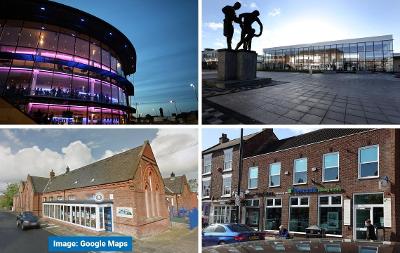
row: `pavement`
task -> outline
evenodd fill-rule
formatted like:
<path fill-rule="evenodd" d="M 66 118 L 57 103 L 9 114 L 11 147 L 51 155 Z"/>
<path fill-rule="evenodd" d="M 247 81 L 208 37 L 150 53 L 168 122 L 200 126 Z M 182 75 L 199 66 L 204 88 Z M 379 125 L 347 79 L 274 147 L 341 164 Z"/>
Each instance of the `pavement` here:
<path fill-rule="evenodd" d="M 68 226 L 63 226 L 59 224 L 47 223 L 42 222 L 42 229 L 30 229 L 23 231 L 16 227 L 16 217 L 14 213 L 0 211 L 0 253 L 43 253 L 47 252 L 47 242 L 48 236 L 52 236 L 56 235 L 60 236 L 69 235 L 77 236 L 94 235 L 82 233 L 82 230 L 76 230 L 72 227 Z M 197 253 L 198 241 L 198 229 L 189 230 L 186 224 L 175 224 L 165 232 L 154 236 L 142 239 L 134 239 L 133 248 L 133 253 L 185 253 L 193 251 Z M 113 236 L 122 234 L 104 232 L 98 236 Z"/>
<path fill-rule="evenodd" d="M 277 85 L 213 96 L 203 96 L 203 113 L 207 113 L 203 117 L 203 124 L 225 124 L 226 118 L 233 122 L 232 117 L 240 123 L 251 124 L 400 124 L 400 79 L 385 73 L 374 73 L 352 74 L 348 73 L 318 74 L 313 74 L 285 72 L 257 72 L 257 76 L 261 78 L 270 77 Z M 217 72 L 203 72 L 203 79 L 216 77 Z"/>

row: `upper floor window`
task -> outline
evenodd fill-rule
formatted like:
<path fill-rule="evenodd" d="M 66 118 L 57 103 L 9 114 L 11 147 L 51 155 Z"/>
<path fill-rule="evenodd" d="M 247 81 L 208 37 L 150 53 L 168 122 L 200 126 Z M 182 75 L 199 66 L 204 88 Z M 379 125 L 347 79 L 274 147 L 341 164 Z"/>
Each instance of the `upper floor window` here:
<path fill-rule="evenodd" d="M 232 175 L 230 174 L 226 174 L 228 175 L 223 175 L 223 190 L 222 195 L 225 196 L 231 196 L 231 187 Z"/>
<path fill-rule="evenodd" d="M 227 171 L 232 170 L 232 159 L 233 149 L 231 148 L 229 149 L 224 150 L 224 171 Z"/>
<path fill-rule="evenodd" d="M 46 202 L 46 197 L 43 197 L 43 202 Z"/>
<path fill-rule="evenodd" d="M 293 185 L 294 184 L 306 184 L 307 182 L 307 158 L 299 158 L 301 159 L 296 159 L 294 162 Z"/>
<path fill-rule="evenodd" d="M 202 194 L 203 198 L 211 197 L 210 196 L 210 191 L 211 187 L 210 186 L 211 178 L 204 178 L 202 181 Z"/>
<path fill-rule="evenodd" d="M 324 183 L 325 182 L 334 181 L 338 181 L 339 179 L 339 154 L 340 153 L 336 152 L 334 153 L 324 154 L 323 157 L 323 170 L 322 174 Z"/>
<path fill-rule="evenodd" d="M 57 200 L 63 200 L 63 197 L 61 196 L 57 196 Z"/>
<path fill-rule="evenodd" d="M 248 183 L 248 189 L 254 189 L 258 187 L 258 167 L 251 167 L 249 168 Z"/>
<path fill-rule="evenodd" d="M 69 195 L 68 198 L 68 200 L 75 200 L 75 195 Z"/>
<path fill-rule="evenodd" d="M 377 145 L 372 145 L 374 146 L 363 147 L 359 149 L 359 173 L 358 171 L 359 178 L 369 178 L 378 177 L 379 175 L 379 153 L 378 155 L 379 150 L 379 146 Z"/>
<path fill-rule="evenodd" d="M 209 155 L 204 155 L 203 159 L 204 161 L 203 174 L 206 174 L 211 173 L 212 161 L 212 154 L 207 154 Z"/>
<path fill-rule="evenodd" d="M 280 178 L 281 168 L 281 164 L 279 161 L 278 163 L 274 163 L 270 165 L 269 172 L 269 186 L 271 187 L 275 187 L 280 186 Z"/>

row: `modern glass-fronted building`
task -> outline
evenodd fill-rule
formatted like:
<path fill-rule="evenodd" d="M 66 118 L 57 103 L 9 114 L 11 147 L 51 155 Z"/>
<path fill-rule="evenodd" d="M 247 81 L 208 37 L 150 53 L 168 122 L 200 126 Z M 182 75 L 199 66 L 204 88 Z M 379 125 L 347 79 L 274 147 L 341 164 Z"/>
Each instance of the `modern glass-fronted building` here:
<path fill-rule="evenodd" d="M 125 35 L 111 25 L 96 17 L 71 7 L 49 1 L 18 1 L 2 1 L 0 11 L 0 96 L 34 119 L 37 123 L 54 124 L 123 124 L 128 122 L 130 114 L 136 111 L 129 104 L 129 96 L 134 95 L 134 87 L 127 77 L 136 72 L 136 53 L 134 47 Z"/>
<path fill-rule="evenodd" d="M 384 36 L 370 37 L 335 41 L 307 44 L 279 47 L 264 49 L 265 63 L 266 70 L 276 70 L 299 71 L 312 69 L 315 70 L 328 70 L 348 72 L 349 71 L 393 72 L 393 35 L 386 35 Z"/>

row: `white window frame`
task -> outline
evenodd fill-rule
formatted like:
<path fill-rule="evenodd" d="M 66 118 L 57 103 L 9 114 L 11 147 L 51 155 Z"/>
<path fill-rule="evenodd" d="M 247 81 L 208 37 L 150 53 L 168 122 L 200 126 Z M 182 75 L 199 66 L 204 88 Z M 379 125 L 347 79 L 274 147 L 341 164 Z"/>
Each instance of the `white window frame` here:
<path fill-rule="evenodd" d="M 289 208 L 288 223 L 286 224 L 290 224 L 291 210 L 292 207 L 295 208 L 307 207 L 310 208 L 310 196 L 291 196 L 293 197 L 289 197 Z M 301 205 L 301 198 L 307 198 L 308 200 L 308 204 L 306 205 Z M 292 205 L 291 203 L 291 199 L 293 198 L 297 198 L 298 200 L 298 205 Z M 301 232 L 291 231 L 289 229 L 289 225 L 288 227 L 288 231 L 294 234 L 305 234 L 305 232 Z M 310 214 L 310 209 L 309 211 L 309 216 Z"/>
<path fill-rule="evenodd" d="M 202 175 L 207 175 L 211 174 L 212 166 L 212 154 L 208 154 L 203 156 L 203 162 Z M 209 166 L 210 169 L 206 173 L 205 168 L 207 167 Z M 206 161 L 209 161 L 209 163 L 206 163 Z"/>
<path fill-rule="evenodd" d="M 343 203 L 344 199 L 342 194 L 331 194 L 329 195 L 318 195 L 318 206 L 317 210 L 318 216 L 318 226 L 320 226 L 320 208 L 327 207 L 337 207 L 342 208 L 342 225 L 341 223 L 342 229 L 342 235 L 326 234 L 333 237 L 343 237 Z M 337 197 L 340 196 L 341 198 L 341 204 L 332 204 L 332 197 Z M 322 197 L 328 197 L 328 204 L 321 204 L 320 202 L 320 198 Z"/>
<path fill-rule="evenodd" d="M 222 150 L 224 151 L 224 166 L 223 170 L 224 172 L 227 171 L 232 171 L 233 163 L 233 148 L 229 148 L 229 149 Z M 230 153 L 230 160 L 226 160 L 227 155 L 225 154 Z M 227 169 L 226 166 L 227 163 L 230 163 L 230 168 Z"/>
<path fill-rule="evenodd" d="M 208 178 L 202 178 L 202 196 L 203 200 L 205 198 L 210 198 L 211 193 L 211 177 L 206 177 Z M 207 196 L 204 195 L 203 186 L 203 185 L 205 181 L 209 181 L 209 192 L 210 194 Z"/>
<path fill-rule="evenodd" d="M 222 176 L 222 193 L 221 197 L 231 197 L 232 193 L 232 174 L 225 174 L 223 175 Z M 224 180 L 226 178 L 230 178 L 231 182 L 230 180 L 230 191 L 229 189 L 230 193 L 228 194 L 223 194 L 225 193 L 225 189 Z"/>
<path fill-rule="evenodd" d="M 379 155 L 379 144 L 375 144 L 377 145 L 371 145 L 363 147 L 360 147 L 358 150 L 358 179 L 362 180 L 363 179 L 379 178 L 380 172 Z M 377 149 L 377 161 L 370 161 L 369 163 L 373 162 L 377 162 L 377 166 L 378 175 L 376 176 L 361 177 L 361 151 L 365 149 L 372 148 L 372 147 L 376 147 Z"/>
<path fill-rule="evenodd" d="M 294 160 L 293 165 L 293 185 L 306 185 L 308 182 L 308 158 L 306 157 L 304 158 L 299 158 Z M 296 161 L 300 160 L 304 160 L 305 158 L 306 162 L 306 181 L 303 183 L 295 183 L 296 167 Z"/>
<path fill-rule="evenodd" d="M 281 181 L 281 162 L 277 162 L 270 164 L 269 169 L 269 187 L 271 188 L 280 187 Z M 279 185 L 277 185 L 271 186 L 271 176 L 278 176 L 276 175 L 272 175 L 271 173 L 271 169 L 272 165 L 277 165 L 275 164 L 279 164 Z"/>
<path fill-rule="evenodd" d="M 259 177 L 258 173 L 259 175 L 258 170 L 258 166 L 251 166 L 253 167 L 249 167 L 248 174 L 248 190 L 255 189 L 259 188 L 258 187 L 258 179 Z M 252 169 L 257 169 L 257 178 L 256 182 L 257 182 L 255 187 L 250 188 L 250 179 L 254 179 L 255 178 L 250 178 L 250 174 L 252 173 L 250 173 Z"/>
<path fill-rule="evenodd" d="M 265 200 L 265 207 L 268 208 L 282 208 L 282 198 L 278 197 L 266 197 Z M 273 205 L 271 206 L 267 206 L 267 200 L 273 200 Z M 280 205 L 276 205 L 276 199 L 280 199 L 281 200 L 281 204 Z"/>
<path fill-rule="evenodd" d="M 336 182 L 340 180 L 340 156 L 339 152 L 330 152 L 332 153 L 327 153 L 323 155 L 323 161 L 322 178 L 322 182 Z M 325 165 L 325 156 L 332 155 L 334 154 L 337 154 L 337 167 L 338 179 L 330 180 L 325 180 L 325 169 L 327 169 L 327 167 Z M 331 167 L 330 167 L 328 168 L 333 168 Z"/>

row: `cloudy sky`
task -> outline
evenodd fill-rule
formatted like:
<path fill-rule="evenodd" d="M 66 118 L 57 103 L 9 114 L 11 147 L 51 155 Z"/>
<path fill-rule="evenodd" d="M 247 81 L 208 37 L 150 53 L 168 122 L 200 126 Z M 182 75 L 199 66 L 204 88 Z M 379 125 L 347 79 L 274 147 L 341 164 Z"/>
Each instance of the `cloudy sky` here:
<path fill-rule="evenodd" d="M 297 1 L 293 0 L 239 0 L 242 4 L 242 8 L 236 13 L 250 12 L 256 9 L 260 11 L 260 19 L 264 25 L 264 31 L 262 37 L 254 39 L 252 48 L 261 54 L 263 48 L 318 42 L 392 34 L 394 38 L 394 51 L 400 52 L 400 35 L 398 27 L 400 20 L 398 13 L 400 6 L 400 0 L 336 0 L 332 1 L 310 0 Z M 233 5 L 237 0 L 203 0 L 202 43 L 202 48 L 221 48 L 226 47 L 226 41 L 222 29 L 223 14 L 221 10 L 225 5 Z M 236 25 L 233 45 L 236 45 L 240 37 L 240 28 Z M 254 23 L 254 27 L 258 34 L 258 25 Z"/>
<path fill-rule="evenodd" d="M 103 158 L 105 158 L 122 151 L 142 145 L 145 140 L 149 140 L 154 151 L 162 176 L 169 176 L 172 171 L 177 175 L 186 174 L 188 178 L 197 178 L 197 164 L 198 144 L 197 129 L 164 129 L 61 129 L 0 129 L 0 194 L 5 188 L 8 183 L 26 179 L 27 174 L 48 177 L 50 169 L 54 169 L 56 175 L 64 172 L 67 165 L 73 170 Z"/>
<path fill-rule="evenodd" d="M 223 133 L 227 134 L 228 138 L 232 140 L 240 137 L 240 128 L 202 128 L 202 151 L 218 143 L 219 139 Z M 296 128 L 274 128 L 273 130 L 276 136 L 280 139 L 286 138 L 297 135 L 313 131 L 319 128 L 304 127 Z M 261 131 L 261 128 L 244 128 L 244 135 L 246 135 Z"/>

